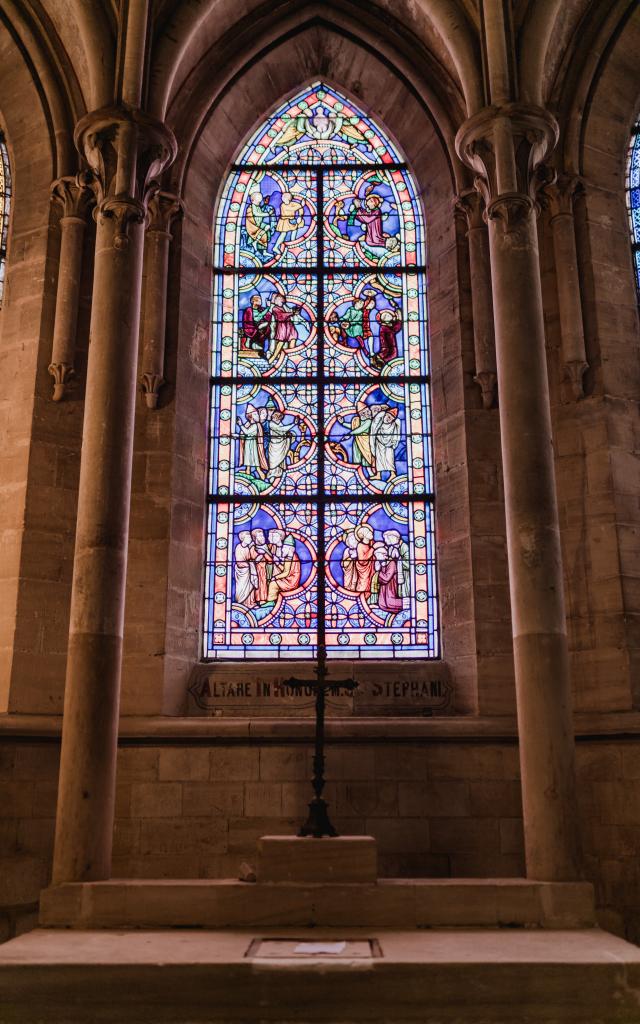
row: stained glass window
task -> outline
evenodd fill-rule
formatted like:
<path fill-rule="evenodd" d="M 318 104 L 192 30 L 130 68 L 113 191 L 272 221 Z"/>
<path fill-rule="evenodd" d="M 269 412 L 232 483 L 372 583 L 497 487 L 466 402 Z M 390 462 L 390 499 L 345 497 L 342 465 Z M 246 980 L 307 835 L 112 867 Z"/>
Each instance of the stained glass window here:
<path fill-rule="evenodd" d="M 439 656 L 430 417 L 424 219 L 415 182 L 399 151 L 373 120 L 331 88 L 318 82 L 278 109 L 251 138 L 225 182 L 215 224 L 208 535 L 205 587 L 204 657 L 237 659 L 316 658 L 319 647 L 330 658 L 426 658 Z"/>
<path fill-rule="evenodd" d="M 638 294 L 640 299 L 640 121 L 636 123 L 632 133 L 628 157 L 626 187 L 634 264 Z"/>
<path fill-rule="evenodd" d="M 0 308 L 3 300 L 7 247 L 7 243 L 11 197 L 11 182 L 10 169 L 7 149 L 4 135 L 0 132 Z"/>

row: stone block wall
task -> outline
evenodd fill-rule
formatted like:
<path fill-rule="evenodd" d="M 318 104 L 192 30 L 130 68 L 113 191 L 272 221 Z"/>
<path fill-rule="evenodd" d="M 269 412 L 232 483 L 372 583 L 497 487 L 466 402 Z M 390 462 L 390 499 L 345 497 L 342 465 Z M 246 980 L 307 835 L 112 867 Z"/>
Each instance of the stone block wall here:
<path fill-rule="evenodd" d="M 333 822 L 342 834 L 373 834 L 378 841 L 380 874 L 393 877 L 510 877 L 524 874 L 518 751 L 515 741 L 387 742 L 336 743 L 329 748 L 327 797 Z M 236 877 L 243 861 L 251 863 L 261 834 L 292 834 L 304 818 L 310 796 L 311 754 L 308 743 L 278 741 L 252 744 L 209 741 L 199 743 L 126 741 L 120 748 L 113 860 L 113 876 L 144 878 Z M 640 837 L 640 738 L 621 741 L 591 739 L 578 742 L 578 786 L 587 877 L 594 881 L 603 925 L 640 941 L 640 868 L 637 853 Z M 0 865 L 5 881 L 0 893 L 0 937 L 9 937 L 12 930 L 33 926 L 39 889 L 48 881 L 53 846 L 58 750 L 57 741 L 4 740 L 0 746 Z"/>

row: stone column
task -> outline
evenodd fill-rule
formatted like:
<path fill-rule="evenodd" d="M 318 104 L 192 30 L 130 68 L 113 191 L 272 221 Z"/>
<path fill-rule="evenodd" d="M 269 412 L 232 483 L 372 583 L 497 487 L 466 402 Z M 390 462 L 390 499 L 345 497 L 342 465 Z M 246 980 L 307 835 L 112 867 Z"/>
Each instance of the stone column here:
<path fill-rule="evenodd" d="M 514 103 L 483 110 L 463 124 L 455 141 L 460 157 L 477 172 L 476 185 L 483 193 L 487 207 L 493 293 L 508 552 L 527 869 L 529 877 L 541 880 L 571 880 L 578 877 L 577 821 L 568 652 L 563 591 L 563 581 L 546 358 L 535 200 L 538 168 L 557 140 L 557 124 L 547 112 Z"/>
<path fill-rule="evenodd" d="M 172 236 L 170 232 L 171 221 L 182 210 L 182 204 L 178 197 L 166 192 L 158 192 L 148 203 L 148 224 L 145 247 L 145 265 L 146 275 L 142 345 L 143 350 L 140 383 L 148 409 L 157 408 L 159 391 L 164 383 L 164 365 L 169 249 Z"/>
<path fill-rule="evenodd" d="M 476 373 L 474 379 L 481 389 L 483 407 L 488 410 L 494 406 L 497 377 L 489 247 L 487 226 L 484 219 L 484 205 L 481 195 L 474 189 L 460 195 L 456 205 L 465 214 L 469 251 Z"/>
<path fill-rule="evenodd" d="M 53 401 L 60 401 L 66 392 L 68 380 L 74 375 L 74 361 L 84 234 L 87 212 L 94 199 L 91 174 L 80 174 L 74 177 L 62 177 L 52 184 L 52 201 L 57 202 L 63 208 L 60 223 L 61 237 L 52 356 L 48 370 L 54 380 Z"/>
<path fill-rule="evenodd" d="M 176 154 L 175 140 L 167 128 L 136 110 L 115 107 L 98 111 L 80 120 L 74 136 L 98 183 L 96 247 L 71 608 L 53 875 L 53 883 L 109 878 L 110 873 L 125 589 L 144 232 L 149 192 L 157 189 L 152 180 Z"/>
<path fill-rule="evenodd" d="M 560 175 L 555 183 L 546 187 L 545 192 L 550 207 L 556 277 L 557 283 L 564 376 L 569 392 L 574 400 L 584 398 L 583 378 L 588 366 L 586 356 L 573 207 L 574 196 L 581 190 L 580 180 L 576 176 Z"/>

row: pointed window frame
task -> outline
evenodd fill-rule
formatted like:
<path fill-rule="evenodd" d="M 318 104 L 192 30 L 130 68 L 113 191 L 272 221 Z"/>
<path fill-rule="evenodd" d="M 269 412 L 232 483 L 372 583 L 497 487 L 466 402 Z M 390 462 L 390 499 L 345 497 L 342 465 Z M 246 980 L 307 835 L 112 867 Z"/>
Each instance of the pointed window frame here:
<path fill-rule="evenodd" d="M 210 403 L 208 512 L 204 599 L 203 660 L 234 661 L 315 658 L 321 645 L 330 659 L 438 659 L 440 655 L 431 420 L 430 415 L 425 229 L 421 198 L 403 155 L 374 121 L 337 91 L 318 81 L 284 103 L 258 127 L 229 171 L 217 208 L 213 246 L 214 305 Z M 267 486 L 266 494 L 237 491 L 240 438 L 222 420 L 237 422 L 238 395 L 247 385 L 247 370 L 239 355 L 241 323 L 238 295 L 246 278 L 294 283 L 299 296 L 310 286 L 317 318 L 307 325 L 318 340 L 315 357 L 282 366 L 250 380 L 257 388 L 312 389 L 319 435 L 326 439 L 307 461 L 315 464 L 315 483 L 298 475 L 297 493 Z M 340 472 L 327 484 L 334 457 L 328 446 L 328 395 L 341 387 L 353 391 L 370 385 L 406 390 L 404 415 L 407 487 L 384 494 L 384 479 L 373 489 L 338 487 Z M 378 273 L 390 293 L 392 277 L 404 300 L 410 291 L 412 306 L 404 306 L 400 337 L 406 337 L 403 366 L 373 368 L 374 346 L 381 347 L 379 328 L 376 342 L 369 338 L 370 354 L 336 365 L 326 331 L 336 329 L 327 295 L 337 278 L 351 279 L 354 292 Z M 379 191 L 401 187 L 405 201 L 395 223 L 399 245 L 388 265 L 372 264 L 363 242 L 364 260 L 351 259 L 350 247 L 336 238 L 326 202 L 335 200 L 332 175 L 341 181 L 380 178 Z M 308 186 L 314 191 L 316 219 L 305 214 L 311 242 L 274 258 L 256 243 L 257 262 L 247 260 L 248 203 L 241 197 L 270 175 L 283 175 L 306 201 Z M 279 592 L 280 618 L 270 615 L 264 629 L 242 610 L 237 591 L 268 589 L 276 567 L 266 567 L 270 580 L 250 579 L 252 540 L 239 544 L 239 531 L 228 524 L 240 505 L 251 529 L 284 526 L 284 548 L 293 541 L 302 583 L 315 590 L 315 600 L 300 612 L 299 588 Z M 337 541 L 342 521 L 361 524 L 374 522 L 370 545 L 393 551 L 398 602 L 386 583 L 383 609 L 373 607 L 373 594 L 358 590 L 369 573 L 359 557 L 360 579 L 345 587 L 345 543 Z M 292 630 L 281 610 L 290 592 L 301 619 Z M 340 147 L 318 118 L 318 100 L 325 104 L 320 113 L 341 126 Z M 272 512 L 289 507 L 300 511 L 289 523 L 275 521 Z M 300 130 L 312 113 L 319 137 L 313 142 Z M 391 317 L 392 307 L 379 309 L 376 294 L 373 315 Z M 289 420 L 304 420 L 304 397 Z M 408 416 L 419 417 L 420 434 L 414 434 Z M 256 239 L 261 216 L 259 211 L 250 224 Z M 305 546 L 304 521 L 316 542 Z M 375 563 L 378 581 L 386 570 L 380 558 Z M 408 524 L 397 531 L 394 515 Z M 411 447 L 419 436 L 421 456 Z M 346 604 L 354 609 L 352 619 L 343 611 Z M 260 469 L 254 469 L 268 480 L 268 468 Z M 262 611 L 256 602 L 245 612 Z M 243 230 L 245 251 L 237 238 Z M 385 247 L 379 261 L 389 258 Z M 318 576 L 318 565 L 328 570 Z"/>

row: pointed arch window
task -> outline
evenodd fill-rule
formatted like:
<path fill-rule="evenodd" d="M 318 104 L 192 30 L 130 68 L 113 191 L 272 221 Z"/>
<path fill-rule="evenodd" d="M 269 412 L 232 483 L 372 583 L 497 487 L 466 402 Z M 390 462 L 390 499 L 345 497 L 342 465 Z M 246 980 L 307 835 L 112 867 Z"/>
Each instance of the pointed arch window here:
<path fill-rule="evenodd" d="M 8 153 L 4 135 L 0 131 L 0 306 L 1 308 L 4 292 L 5 272 L 11 197 L 11 177 Z"/>
<path fill-rule="evenodd" d="M 640 301 L 640 119 L 634 126 L 631 138 L 628 157 L 626 184 L 627 202 L 630 224 L 633 258 L 638 296 Z"/>
<path fill-rule="evenodd" d="M 205 584 L 204 657 L 238 659 L 315 658 L 321 645 L 329 658 L 433 658 L 439 655 L 427 325 L 425 226 L 417 186 L 399 150 L 374 121 L 332 88 L 317 82 L 280 107 L 255 133 L 232 168 L 222 192 L 215 222 L 208 532 Z"/>

